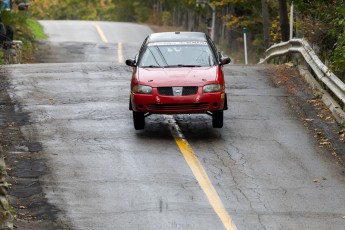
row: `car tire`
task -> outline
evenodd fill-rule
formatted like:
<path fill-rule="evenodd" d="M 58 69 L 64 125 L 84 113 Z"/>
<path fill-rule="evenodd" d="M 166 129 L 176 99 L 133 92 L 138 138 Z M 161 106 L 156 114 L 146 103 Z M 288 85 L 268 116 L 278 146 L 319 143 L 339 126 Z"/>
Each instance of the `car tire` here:
<path fill-rule="evenodd" d="M 137 112 L 133 111 L 133 118 L 134 128 L 137 130 L 143 130 L 145 127 L 145 118 L 144 113 L 140 112 Z"/>
<path fill-rule="evenodd" d="M 224 110 L 220 110 L 218 111 L 214 111 L 212 115 L 212 124 L 213 128 L 222 128 L 223 126 L 223 118 Z"/>
<path fill-rule="evenodd" d="M 133 109 L 131 101 L 131 98 L 129 98 L 129 110 L 131 110 L 132 112 Z"/>
<path fill-rule="evenodd" d="M 225 94 L 224 105 L 223 111 L 224 110 L 228 110 L 227 96 L 227 94 Z"/>

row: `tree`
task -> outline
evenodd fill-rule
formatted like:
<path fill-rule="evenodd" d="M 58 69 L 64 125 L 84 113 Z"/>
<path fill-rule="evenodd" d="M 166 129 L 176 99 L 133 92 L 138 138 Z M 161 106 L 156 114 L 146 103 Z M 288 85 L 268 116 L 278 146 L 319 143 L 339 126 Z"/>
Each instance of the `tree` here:
<path fill-rule="evenodd" d="M 289 39 L 289 26 L 288 19 L 287 4 L 286 0 L 278 0 L 279 6 L 280 25 L 280 26 L 282 38 L 282 41 L 288 41 Z"/>
<path fill-rule="evenodd" d="M 92 20 L 99 20 L 103 18 L 104 14 L 108 9 L 112 5 L 108 3 L 105 4 L 104 0 L 36 0 L 31 2 L 30 11 L 32 16 L 39 19 L 69 19 Z"/>
<path fill-rule="evenodd" d="M 263 29 L 264 45 L 265 49 L 268 49 L 270 41 L 269 34 L 269 26 L 270 28 L 269 21 L 269 14 L 267 0 L 261 0 L 262 13 L 263 23 Z"/>
<path fill-rule="evenodd" d="M 298 10 L 300 20 L 298 24 L 299 30 L 312 46 L 318 47 L 318 55 L 325 63 L 329 63 L 329 66 L 340 79 L 345 80 L 345 4 L 345 0 L 312 0 L 314 1 L 306 0 L 293 0 Z"/>
<path fill-rule="evenodd" d="M 39 19 L 75 19 L 144 22 L 159 25 L 171 25 L 175 27 L 181 27 L 185 30 L 201 31 L 205 32 L 207 28 L 207 20 L 212 12 L 209 7 L 196 7 L 196 0 L 147 0 L 143 1 L 137 0 L 36 0 L 31 2 L 30 10 L 32 15 Z M 211 0 L 210 4 L 215 5 L 217 10 L 215 41 L 231 52 L 240 52 L 243 45 L 243 36 L 242 31 L 243 27 L 248 28 L 248 48 L 256 62 L 268 47 L 270 42 L 289 41 L 288 1 L 284 0 Z M 320 49 L 319 57 L 324 61 L 328 61 L 337 74 L 345 76 L 345 0 L 293 0 L 298 17 L 298 21 L 295 26 L 298 30 L 298 34 Z"/>

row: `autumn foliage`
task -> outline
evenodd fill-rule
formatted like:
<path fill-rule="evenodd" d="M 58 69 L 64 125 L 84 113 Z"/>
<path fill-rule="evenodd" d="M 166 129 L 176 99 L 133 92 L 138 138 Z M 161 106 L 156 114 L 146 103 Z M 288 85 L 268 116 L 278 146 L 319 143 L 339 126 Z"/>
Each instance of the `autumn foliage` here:
<path fill-rule="evenodd" d="M 196 6 L 196 0 L 147 0 L 143 1 L 135 0 L 31 0 L 30 12 L 36 19 L 71 19 L 124 21 L 150 23 L 158 25 L 183 27 L 187 30 L 195 30 L 209 32 L 212 15 L 212 8 L 207 4 L 203 6 Z M 281 24 L 280 5 L 287 5 L 287 10 L 293 0 L 211 0 L 210 4 L 216 7 L 216 19 L 215 40 L 225 49 L 234 54 L 236 62 L 236 53 L 243 53 L 243 27 L 247 28 L 250 56 L 250 61 L 254 63 L 258 61 L 267 46 L 282 41 Z M 337 73 L 344 78 L 345 54 L 345 0 L 294 0 L 295 9 L 294 16 L 294 37 L 305 37 L 319 52 L 320 57 Z M 264 19 L 268 20 L 268 26 L 264 24 Z M 264 35 L 264 31 L 268 31 L 268 35 Z M 241 62 L 240 55 L 237 62 Z M 266 5 L 267 9 L 262 8 Z"/>

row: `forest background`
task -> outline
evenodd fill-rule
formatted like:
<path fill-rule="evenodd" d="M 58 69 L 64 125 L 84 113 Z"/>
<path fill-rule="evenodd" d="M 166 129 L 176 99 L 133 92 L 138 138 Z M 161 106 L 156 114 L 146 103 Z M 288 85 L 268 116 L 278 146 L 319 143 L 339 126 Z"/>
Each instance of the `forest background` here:
<path fill-rule="evenodd" d="M 203 6 L 196 4 L 197 0 L 31 0 L 29 11 L 21 14 L 33 19 L 72 20 L 88 20 L 130 22 L 143 23 L 153 25 L 158 25 L 182 30 L 210 32 L 212 17 L 212 8 L 207 4 Z M 289 28 L 289 11 L 292 0 L 211 0 L 210 4 L 216 8 L 216 18 L 214 36 L 215 42 L 228 54 L 233 58 L 235 63 L 244 63 L 243 40 L 243 30 L 247 29 L 247 37 L 249 56 L 249 63 L 257 63 L 264 55 L 264 51 L 272 44 L 287 40 L 286 35 Z M 293 0 L 294 7 L 294 37 L 305 38 L 315 50 L 322 61 L 332 69 L 340 79 L 345 80 L 345 0 Z"/>

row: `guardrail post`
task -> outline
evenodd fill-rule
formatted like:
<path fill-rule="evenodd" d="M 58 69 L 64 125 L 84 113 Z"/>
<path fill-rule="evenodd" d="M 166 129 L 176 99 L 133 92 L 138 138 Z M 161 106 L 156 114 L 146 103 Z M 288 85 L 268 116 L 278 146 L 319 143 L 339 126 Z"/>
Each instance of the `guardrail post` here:
<path fill-rule="evenodd" d="M 298 64 L 298 56 L 296 54 L 292 54 L 292 62 L 294 66 L 297 66 Z"/>

